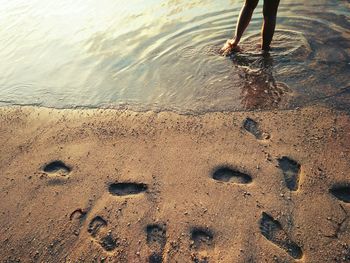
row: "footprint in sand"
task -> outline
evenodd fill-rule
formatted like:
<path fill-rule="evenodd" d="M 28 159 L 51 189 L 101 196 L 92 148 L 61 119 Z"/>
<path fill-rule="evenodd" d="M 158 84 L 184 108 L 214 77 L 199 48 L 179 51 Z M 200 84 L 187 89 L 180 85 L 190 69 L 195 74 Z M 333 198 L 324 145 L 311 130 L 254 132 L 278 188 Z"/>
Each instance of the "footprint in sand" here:
<path fill-rule="evenodd" d="M 282 170 L 285 182 L 288 189 L 292 191 L 297 191 L 299 187 L 300 171 L 300 169 L 301 165 L 296 161 L 288 157 L 285 156 L 279 159 L 278 158 L 279 168 Z"/>
<path fill-rule="evenodd" d="M 248 184 L 252 182 L 252 178 L 251 176 L 247 174 L 231 168 L 226 166 L 225 166 L 217 168 L 212 175 L 212 179 L 223 182 L 230 182 L 238 184 Z"/>
<path fill-rule="evenodd" d="M 79 209 L 74 210 L 70 215 L 70 219 L 71 221 L 74 220 L 80 220 L 80 221 L 85 219 L 87 214 L 87 211 L 79 208 Z"/>
<path fill-rule="evenodd" d="M 146 227 L 145 231 L 147 236 L 147 242 L 148 246 L 152 249 L 152 253 L 149 257 L 149 263 L 159 263 L 163 262 L 163 254 L 165 245 L 167 240 L 166 233 L 166 225 L 164 224 L 151 224 Z"/>
<path fill-rule="evenodd" d="M 47 164 L 43 167 L 43 171 L 48 174 L 52 176 L 66 176 L 70 173 L 72 169 L 63 162 L 59 160 L 55 160 Z"/>
<path fill-rule="evenodd" d="M 350 184 L 337 184 L 339 185 L 334 185 L 329 191 L 330 193 L 338 199 L 346 203 L 350 203 Z"/>
<path fill-rule="evenodd" d="M 87 214 L 87 210 L 85 210 L 78 208 L 71 213 L 69 218 L 72 224 L 71 226 L 72 228 L 72 232 L 77 236 L 79 235 L 80 231 L 80 229 L 82 225 L 86 218 Z"/>
<path fill-rule="evenodd" d="M 87 228 L 87 230 L 93 240 L 99 244 L 105 251 L 112 251 L 118 247 L 119 245 L 118 239 L 114 237 L 111 231 L 107 231 L 107 226 L 108 224 L 106 220 L 100 216 L 95 216 L 90 222 Z M 148 188 L 146 184 L 138 183 L 133 183 L 127 182 L 125 183 L 113 183 L 108 185 L 108 190 L 111 195 L 117 196 L 121 196 L 136 195 L 145 192 Z M 71 217 L 77 217 L 86 216 L 82 210 L 78 209 L 72 213 Z M 158 260 L 158 254 L 154 254 L 151 260 L 150 256 L 150 262 L 163 262 Z M 151 230 L 147 229 L 147 232 L 153 233 L 156 238 L 155 232 L 157 231 L 155 229 Z M 162 257 L 162 250 L 160 254 L 160 260 Z M 163 249 L 164 245 L 160 248 Z M 147 241 L 149 238 L 147 235 Z"/>
<path fill-rule="evenodd" d="M 115 249 L 118 245 L 117 241 L 113 236 L 111 232 L 106 229 L 107 225 L 107 221 L 101 217 L 99 216 L 95 216 L 90 222 L 88 226 L 88 232 L 91 236 L 103 249 L 107 251 L 111 251 Z"/>
<path fill-rule="evenodd" d="M 253 135 L 254 135 L 255 138 L 259 140 L 267 140 L 271 137 L 270 136 L 268 133 L 264 132 L 260 129 L 259 125 L 257 122 L 250 118 L 246 118 L 243 122 L 242 126 L 244 130 L 245 130 Z"/>
<path fill-rule="evenodd" d="M 108 232 L 105 236 L 104 235 L 101 239 L 99 243 L 102 247 L 104 250 L 109 251 L 113 251 L 118 245 L 118 244 L 116 240 L 113 236 L 112 233 Z"/>
<path fill-rule="evenodd" d="M 192 254 L 192 261 L 196 263 L 205 263 L 209 262 L 210 252 L 214 247 L 214 235 L 212 231 L 210 229 L 202 227 L 193 227 L 190 232 L 190 236 L 191 242 L 190 249 L 196 252 Z"/>
<path fill-rule="evenodd" d="M 134 195 L 139 194 L 143 192 L 147 191 L 148 188 L 146 184 L 138 183 L 130 183 L 126 182 L 128 183 L 113 183 L 109 185 L 108 189 L 110 193 L 110 194 L 118 196 Z"/>
<path fill-rule="evenodd" d="M 279 221 L 276 220 L 271 216 L 264 212 L 263 211 L 260 221 L 260 230 L 262 235 L 268 240 L 287 252 L 289 255 L 295 259 L 301 259 L 303 255 L 302 249 L 293 241 L 292 241 L 288 235 L 283 229 Z"/>
<path fill-rule="evenodd" d="M 103 217 L 97 216 L 90 221 L 88 228 L 88 232 L 92 235 L 91 236 L 95 237 L 101 229 L 107 226 L 107 221 L 102 218 Z"/>

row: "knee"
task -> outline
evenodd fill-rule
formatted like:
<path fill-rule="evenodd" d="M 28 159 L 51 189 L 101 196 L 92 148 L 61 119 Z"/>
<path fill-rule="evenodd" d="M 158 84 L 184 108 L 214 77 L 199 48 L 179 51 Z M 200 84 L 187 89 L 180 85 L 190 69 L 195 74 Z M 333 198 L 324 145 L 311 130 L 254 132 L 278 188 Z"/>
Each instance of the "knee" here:
<path fill-rule="evenodd" d="M 250 10 L 253 11 L 256 7 L 258 3 L 259 0 L 246 0 L 245 3 L 245 7 Z"/>
<path fill-rule="evenodd" d="M 265 0 L 264 3 L 263 9 L 263 13 L 264 17 L 272 18 L 272 19 L 276 18 L 277 14 L 277 12 L 280 0 Z"/>

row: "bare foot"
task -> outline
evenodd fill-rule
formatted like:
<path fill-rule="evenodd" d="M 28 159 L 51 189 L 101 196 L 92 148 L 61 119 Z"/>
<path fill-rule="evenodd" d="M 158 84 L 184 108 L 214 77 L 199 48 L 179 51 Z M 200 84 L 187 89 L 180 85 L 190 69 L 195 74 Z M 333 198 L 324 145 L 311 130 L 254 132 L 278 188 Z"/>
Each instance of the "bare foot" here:
<path fill-rule="evenodd" d="M 234 39 L 228 39 L 224 45 L 221 49 L 220 52 L 223 56 L 227 56 L 233 51 L 239 51 L 240 49 L 237 43 L 236 44 Z"/>

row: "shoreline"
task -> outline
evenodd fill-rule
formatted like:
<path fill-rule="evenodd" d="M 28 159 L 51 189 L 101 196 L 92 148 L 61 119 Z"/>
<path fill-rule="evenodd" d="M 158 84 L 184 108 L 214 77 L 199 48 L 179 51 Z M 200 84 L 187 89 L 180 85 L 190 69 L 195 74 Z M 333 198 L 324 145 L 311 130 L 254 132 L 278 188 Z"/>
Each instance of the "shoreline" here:
<path fill-rule="evenodd" d="M 146 106 L 141 104 L 125 103 L 121 103 L 114 105 L 109 104 L 92 106 L 93 105 L 77 106 L 68 105 L 59 107 L 44 105 L 40 103 L 28 104 L 18 104 L 11 102 L 0 102 L 0 108 L 6 109 L 7 108 L 37 108 L 55 110 L 70 110 L 74 111 L 78 110 L 99 110 L 126 111 L 138 113 L 144 113 L 149 112 L 158 113 L 162 113 L 166 112 L 173 113 L 180 115 L 190 115 L 197 116 L 204 115 L 208 113 L 224 113 L 226 114 L 244 112 L 257 112 L 286 111 L 298 110 L 304 108 L 313 108 L 311 107 L 325 108 L 339 112 L 344 112 L 348 114 L 350 113 L 346 102 L 342 102 L 337 105 L 333 102 L 327 105 L 326 101 L 339 95 L 338 93 L 314 100 L 310 100 L 302 105 L 293 104 L 293 105 L 277 107 L 267 108 L 245 109 L 238 108 L 224 109 L 216 108 L 206 109 L 196 108 L 191 110 L 181 107 L 166 107 L 155 104 L 154 105 L 150 104 Z M 339 92 L 341 95 L 342 91 Z"/>
<path fill-rule="evenodd" d="M 106 109 L 58 109 L 24 106 L 0 106 L 0 188 L 0 219 L 3 226 L 0 232 L 0 260 L 20 260 L 24 262 L 58 261 L 117 262 L 212 262 L 275 262 L 299 260 L 303 262 L 330 262 L 336 259 L 343 263 L 350 258 L 349 205 L 339 194 L 339 186 L 349 189 L 350 157 L 350 118 L 345 112 L 318 106 L 313 106 L 292 110 L 283 110 L 244 112 L 210 112 L 199 115 L 184 115 L 172 112 L 136 112 L 128 110 Z"/>

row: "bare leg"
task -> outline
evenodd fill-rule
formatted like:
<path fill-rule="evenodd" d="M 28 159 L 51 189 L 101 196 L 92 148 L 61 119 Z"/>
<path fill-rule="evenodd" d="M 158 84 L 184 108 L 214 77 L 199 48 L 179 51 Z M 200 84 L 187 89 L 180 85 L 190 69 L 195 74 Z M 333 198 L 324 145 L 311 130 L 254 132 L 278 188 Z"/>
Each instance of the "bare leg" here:
<path fill-rule="evenodd" d="M 252 15 L 259 1 L 260 0 L 246 0 L 244 5 L 242 8 L 237 22 L 235 34 L 234 38 L 232 39 L 227 40 L 227 41 L 221 50 L 222 51 L 224 55 L 226 55 L 231 52 L 231 51 L 237 47 L 244 32 L 251 20 Z"/>
<path fill-rule="evenodd" d="M 243 34 L 249 24 L 251 20 L 252 15 L 257 5 L 259 0 L 246 0 L 244 5 L 242 8 L 237 22 L 234 40 L 234 42 L 237 46 Z"/>
<path fill-rule="evenodd" d="M 262 42 L 261 49 L 265 51 L 269 51 L 271 42 L 275 31 L 277 12 L 280 0 L 264 0 L 264 5 L 263 9 L 264 21 L 262 29 Z"/>

